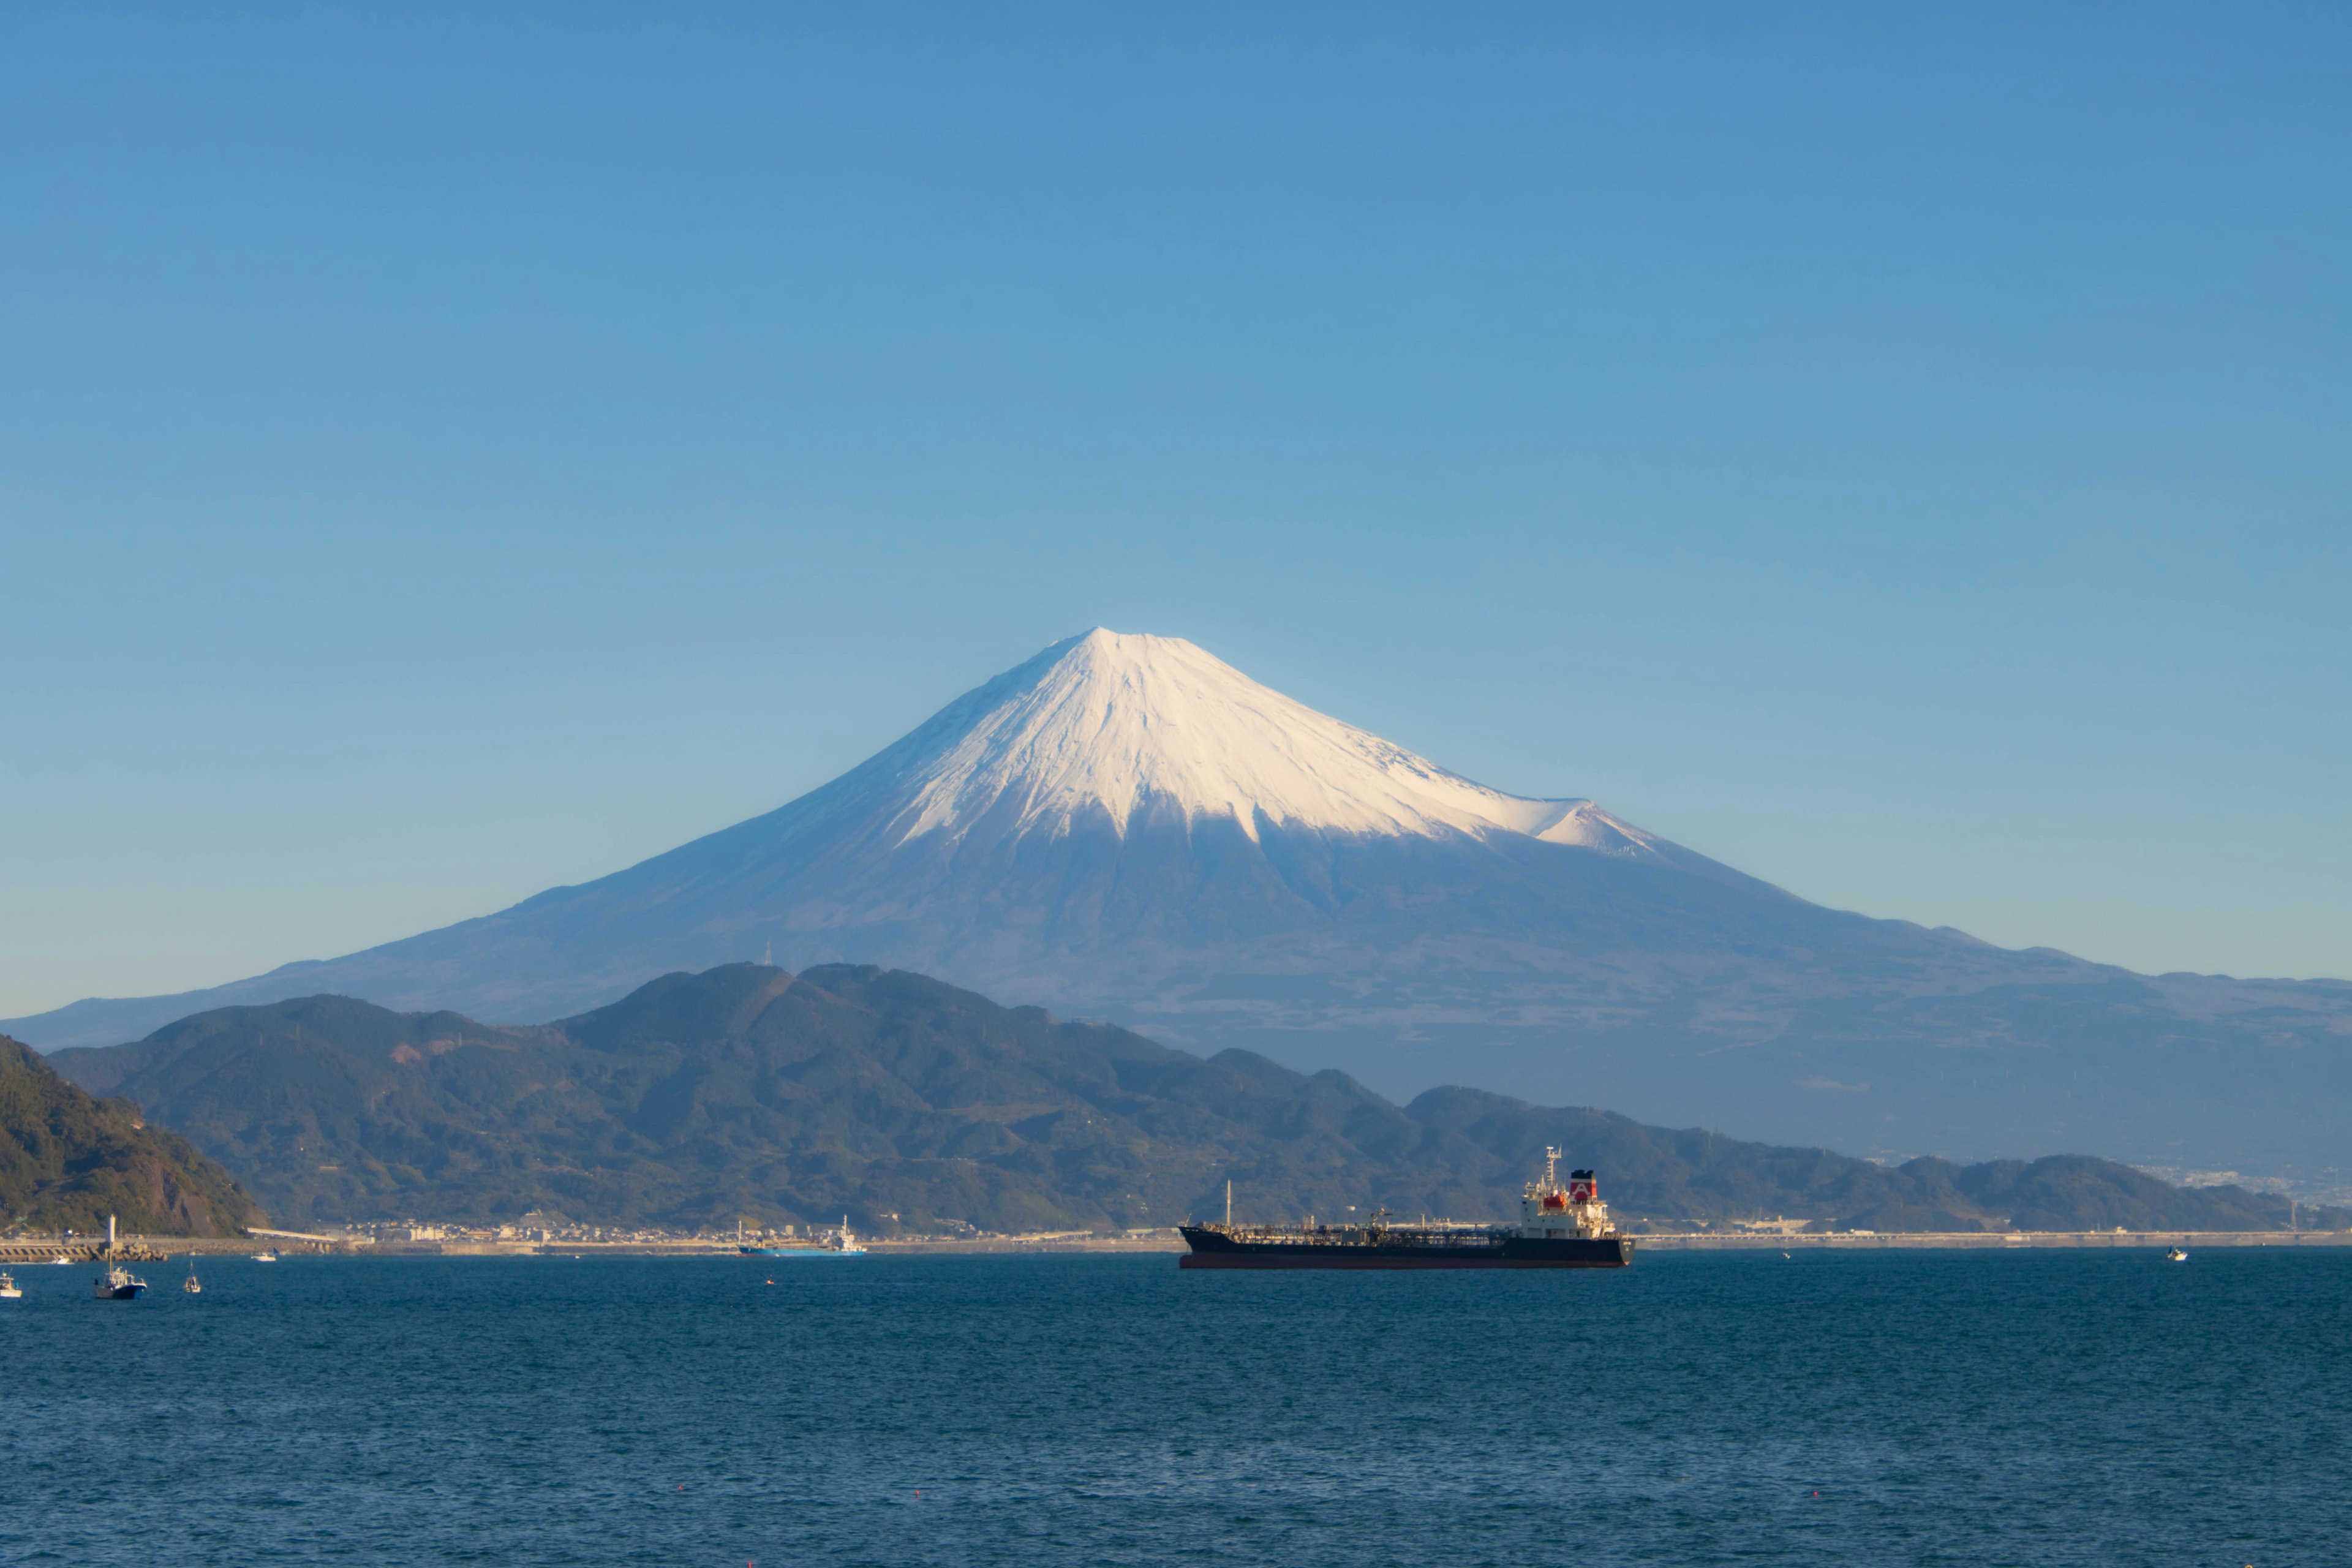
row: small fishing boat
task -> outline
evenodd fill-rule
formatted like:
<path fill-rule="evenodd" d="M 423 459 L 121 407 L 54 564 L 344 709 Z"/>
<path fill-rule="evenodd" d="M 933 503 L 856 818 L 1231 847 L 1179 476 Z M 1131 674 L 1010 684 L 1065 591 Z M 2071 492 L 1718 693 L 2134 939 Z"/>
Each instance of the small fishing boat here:
<path fill-rule="evenodd" d="M 117 1260 L 116 1216 L 109 1215 L 107 1245 L 104 1258 L 108 1266 L 104 1273 L 92 1283 L 94 1299 L 104 1300 L 135 1300 L 147 1288 L 143 1279 L 131 1275 Z"/>
<path fill-rule="evenodd" d="M 2168 1260 L 2175 1262 L 2185 1262 L 2189 1254 L 2183 1247 L 2176 1246 L 2168 1250 L 2166 1256 Z"/>
<path fill-rule="evenodd" d="M 147 1287 L 144 1279 L 132 1275 L 118 1265 L 110 1267 L 93 1284 L 94 1299 L 104 1300 L 129 1300 L 138 1299 Z"/>
<path fill-rule="evenodd" d="M 188 1259 L 188 1273 L 181 1288 L 184 1293 L 192 1295 L 201 1293 L 203 1287 L 195 1270 L 194 1255 L 190 1254 Z"/>
<path fill-rule="evenodd" d="M 72 1259 L 64 1253 L 60 1252 L 50 1261 L 54 1266 L 64 1267 L 71 1267 Z"/>
<path fill-rule="evenodd" d="M 274 1263 L 279 1260 L 279 1254 L 275 1249 L 267 1249 L 253 1256 L 253 1260 L 257 1263 Z"/>
<path fill-rule="evenodd" d="M 16 1284 L 11 1274 L 5 1271 L 0 1271 L 0 1300 L 22 1299 L 23 1292 Z"/>

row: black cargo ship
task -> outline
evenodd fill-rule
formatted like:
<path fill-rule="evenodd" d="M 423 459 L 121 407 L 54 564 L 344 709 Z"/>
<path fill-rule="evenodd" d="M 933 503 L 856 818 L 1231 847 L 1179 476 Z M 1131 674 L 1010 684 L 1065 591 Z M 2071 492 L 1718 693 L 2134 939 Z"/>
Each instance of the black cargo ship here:
<path fill-rule="evenodd" d="M 1184 1268 L 1620 1268 L 1633 1262 L 1634 1240 L 1618 1235 L 1599 1196 L 1597 1178 L 1591 1171 L 1572 1171 L 1566 1189 L 1555 1179 L 1559 1151 L 1548 1148 L 1545 1174 L 1526 1188 L 1519 1225 L 1390 1224 L 1382 1214 L 1360 1226 L 1264 1226 L 1224 1223 L 1181 1226 L 1191 1251 L 1178 1260 Z"/>

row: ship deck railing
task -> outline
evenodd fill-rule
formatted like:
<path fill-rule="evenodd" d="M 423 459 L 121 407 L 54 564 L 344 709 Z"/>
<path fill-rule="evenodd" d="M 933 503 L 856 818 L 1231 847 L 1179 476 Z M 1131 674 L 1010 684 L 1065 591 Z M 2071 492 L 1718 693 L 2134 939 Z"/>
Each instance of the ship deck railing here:
<path fill-rule="evenodd" d="M 1290 1245 L 1320 1245 L 1359 1247 L 1376 1244 L 1426 1246 L 1490 1246 L 1506 1236 L 1509 1227 L 1491 1224 L 1455 1222 L 1432 1222 L 1377 1226 L 1291 1226 L 1213 1224 L 1193 1227 L 1220 1235 L 1236 1243 L 1279 1242 Z"/>

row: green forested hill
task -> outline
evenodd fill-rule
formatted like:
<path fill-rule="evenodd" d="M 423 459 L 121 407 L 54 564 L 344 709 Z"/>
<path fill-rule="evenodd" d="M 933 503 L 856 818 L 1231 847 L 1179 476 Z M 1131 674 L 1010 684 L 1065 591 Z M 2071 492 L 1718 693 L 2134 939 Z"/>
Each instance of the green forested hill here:
<path fill-rule="evenodd" d="M 2182 1191 L 2112 1163 L 2072 1157 L 1961 1168 L 1928 1159 L 1894 1169 L 1830 1153 L 1646 1127 L 1602 1110 L 1549 1109 L 1465 1089 L 1435 1089 L 1400 1108 L 1336 1071 L 1303 1076 L 1242 1050 L 1200 1058 L 1112 1026 L 1061 1021 L 904 972 L 835 965 L 802 973 L 740 964 L 658 979 L 608 1007 L 539 1028 L 489 1028 L 453 1014 L 404 1015 L 336 996 L 198 1014 L 130 1047 L 58 1053 L 62 1071 L 138 1101 L 238 1173 L 282 1216 L 306 1222 L 371 1218 L 508 1218 L 535 1207 L 596 1223 L 855 1220 L 881 1230 L 961 1222 L 987 1230 L 1167 1223 L 1220 1211 L 1228 1179 L 1240 1214 L 1269 1218 L 1372 1208 L 1475 1217 L 1507 1215 L 1549 1142 L 1599 1170 L 1621 1220 L 1683 1223 L 1782 1213 L 1875 1229 L 2262 1227 L 2286 1224 L 2286 1204 L 2231 1188 Z"/>
<path fill-rule="evenodd" d="M 100 1100 L 62 1077 L 36 1052 L 11 1038 L 0 1036 L 0 1204 L 6 1211 L 0 1223 L 21 1224 L 36 1230 L 101 1231 L 111 1213 L 133 1234 L 227 1235 L 263 1218 L 249 1197 L 228 1174 L 174 1133 L 144 1123 L 136 1107 L 121 1100 Z"/>

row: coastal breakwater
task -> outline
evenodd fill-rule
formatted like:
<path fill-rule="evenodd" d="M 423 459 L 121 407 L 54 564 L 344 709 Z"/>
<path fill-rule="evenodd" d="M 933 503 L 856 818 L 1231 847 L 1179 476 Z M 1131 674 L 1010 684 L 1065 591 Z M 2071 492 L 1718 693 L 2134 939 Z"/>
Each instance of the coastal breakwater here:
<path fill-rule="evenodd" d="M 1759 1250 L 1917 1248 L 1995 1250 L 2039 1247 L 2105 1247 L 2109 1248 L 2297 1247 L 2352 1246 L 2352 1231 L 2137 1231 L 2096 1232 L 1738 1234 L 1675 1233 L 1641 1235 L 1637 1239 L 1642 1250 Z"/>
<path fill-rule="evenodd" d="M 95 1262 L 110 1257 L 105 1243 L 77 1237 L 69 1240 L 20 1241 L 0 1243 L 0 1265 L 38 1265 L 54 1263 L 60 1256 L 72 1262 Z M 115 1261 L 152 1263 L 164 1260 L 167 1254 L 144 1238 L 132 1237 L 117 1244 L 110 1256 Z M 163 1238 L 179 1247 L 179 1238 Z"/>
<path fill-rule="evenodd" d="M 2352 1247 L 2352 1231 L 2103 1232 L 1735 1234 L 1693 1233 L 1635 1234 L 1640 1251 L 1938 1249 L 2298 1247 Z M 383 1257 L 732 1257 L 737 1246 L 730 1240 L 698 1238 L 674 1242 L 471 1241 L 323 1244 L 314 1241 L 274 1243 L 280 1255 L 356 1253 Z M 867 1240 L 865 1244 L 875 1256 L 1181 1254 L 1187 1249 L 1173 1231 L 1127 1236 L 1074 1233 L 945 1239 Z M 114 1254 L 120 1260 L 153 1263 L 177 1255 L 249 1256 L 273 1247 L 262 1238 L 125 1237 Z M 99 1260 L 106 1251 L 102 1240 L 28 1238 L 0 1243 L 0 1266 L 48 1264 L 61 1254 L 77 1263 Z"/>
<path fill-rule="evenodd" d="M 136 1235 L 121 1237 L 111 1255 L 118 1261 L 153 1263 L 176 1256 L 252 1256 L 268 1250 L 287 1256 L 365 1249 L 321 1238 L 284 1239 L 289 1233 L 264 1233 L 255 1236 L 231 1237 Z M 76 1262 L 100 1260 L 109 1255 L 103 1237 L 33 1236 L 0 1241 L 0 1265 L 52 1263 L 60 1254 Z"/>

